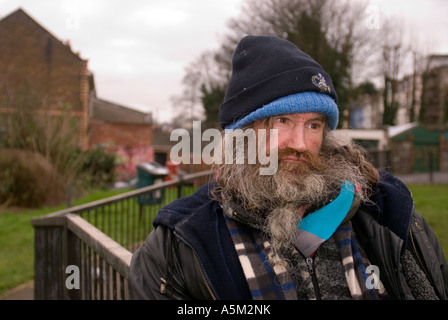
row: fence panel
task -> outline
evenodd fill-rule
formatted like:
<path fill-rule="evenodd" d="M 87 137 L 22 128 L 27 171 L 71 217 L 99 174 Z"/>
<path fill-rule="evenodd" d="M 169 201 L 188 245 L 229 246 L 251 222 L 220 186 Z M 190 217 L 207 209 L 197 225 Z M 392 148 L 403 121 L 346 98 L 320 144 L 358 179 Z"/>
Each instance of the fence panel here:
<path fill-rule="evenodd" d="M 41 217 L 34 218 L 32 222 L 35 232 L 35 299 L 128 299 L 128 285 L 127 281 L 132 254 L 141 244 L 152 229 L 152 221 L 160 208 L 182 196 L 192 194 L 197 188 L 194 181 L 208 179 L 212 171 L 208 171 L 184 176 L 178 179 L 142 188 L 109 198 L 70 208 Z M 154 197 L 155 192 L 163 193 L 164 197 Z"/>
<path fill-rule="evenodd" d="M 67 229 L 75 235 L 74 239 L 80 239 L 71 246 L 78 247 L 80 255 L 76 261 L 79 261 L 77 267 L 81 266 L 82 274 L 86 280 L 82 289 L 82 299 L 98 299 L 102 300 L 112 296 L 110 294 L 111 290 L 115 299 L 127 299 L 127 280 L 132 253 L 124 248 L 108 236 L 77 215 L 71 214 L 67 214 Z M 114 272 L 111 270 L 112 265 Z"/>

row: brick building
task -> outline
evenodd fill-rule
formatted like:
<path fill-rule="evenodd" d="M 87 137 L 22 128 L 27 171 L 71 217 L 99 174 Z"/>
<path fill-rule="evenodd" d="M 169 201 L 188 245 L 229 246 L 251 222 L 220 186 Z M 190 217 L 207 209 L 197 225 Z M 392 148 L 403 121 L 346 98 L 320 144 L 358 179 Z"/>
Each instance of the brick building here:
<path fill-rule="evenodd" d="M 97 98 L 92 90 L 89 108 L 90 112 L 89 117 L 89 124 L 88 139 L 90 146 L 105 145 L 109 150 L 119 154 L 120 164 L 117 170 L 119 174 L 118 178 L 124 180 L 136 174 L 136 165 L 143 162 L 150 162 L 154 161 L 154 136 L 153 123 L 151 114 L 138 111 L 112 102 Z"/>
<path fill-rule="evenodd" d="M 36 22 L 20 8 L 0 21 L 0 113 L 14 113 L 21 95 L 32 93 L 47 104 L 47 108 L 51 110 L 51 115 L 59 115 L 63 104 L 69 105 L 71 109 L 71 115 L 79 119 L 79 135 L 80 143 L 83 147 L 87 147 L 88 114 L 89 98 L 89 80 L 88 61 L 81 58 L 70 49 L 69 45 L 60 41 Z"/>
<path fill-rule="evenodd" d="M 78 120 L 79 138 L 79 145 L 85 149 L 97 145 L 107 144 L 133 152 L 128 150 L 145 148 L 146 158 L 152 158 L 153 126 L 151 114 L 132 109 L 97 97 L 96 93 L 93 73 L 88 70 L 88 60 L 81 58 L 79 54 L 72 51 L 68 43 L 59 40 L 33 19 L 22 9 L 18 9 L 0 20 L 0 131 L 8 130 L 4 120 L 10 115 L 16 112 L 24 95 L 32 95 L 38 98 L 32 101 L 39 106 L 32 109 L 38 112 L 41 105 L 53 116 L 61 115 L 63 106 L 69 106 L 70 117 Z"/>

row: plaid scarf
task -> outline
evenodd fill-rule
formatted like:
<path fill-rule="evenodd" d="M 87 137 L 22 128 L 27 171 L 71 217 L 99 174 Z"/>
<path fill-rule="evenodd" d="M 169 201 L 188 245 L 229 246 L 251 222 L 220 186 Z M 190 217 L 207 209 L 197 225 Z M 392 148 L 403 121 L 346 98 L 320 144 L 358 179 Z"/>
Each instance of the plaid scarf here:
<path fill-rule="evenodd" d="M 298 299 L 296 283 L 291 271 L 286 268 L 279 266 L 272 267 L 269 262 L 267 257 L 270 249 L 270 245 L 260 230 L 248 226 L 230 218 L 232 215 L 232 209 L 227 206 L 224 209 L 226 222 L 242 267 L 248 283 L 253 299 L 288 300 Z M 384 287 L 380 282 L 379 289 L 375 289 L 375 283 L 372 283 L 372 275 L 368 273 L 369 262 L 366 255 L 355 238 L 350 220 L 339 226 L 334 233 L 341 255 L 348 287 L 353 299 L 381 299 L 386 298 Z M 370 281 L 373 287 L 369 289 L 366 284 Z"/>
<path fill-rule="evenodd" d="M 297 297 L 295 281 L 287 269 L 279 266 L 272 267 L 268 261 L 267 255 L 269 252 L 270 246 L 269 242 L 264 240 L 261 231 L 241 224 L 225 215 L 226 222 L 236 249 L 239 259 L 250 289 L 253 300 L 295 300 Z"/>
<path fill-rule="evenodd" d="M 351 222 L 349 221 L 339 226 L 334 234 L 341 254 L 343 264 L 345 271 L 345 275 L 350 292 L 354 300 L 369 300 L 386 299 L 387 295 L 383 286 L 378 276 L 368 272 L 371 266 L 366 254 L 359 243 L 355 238 Z"/>

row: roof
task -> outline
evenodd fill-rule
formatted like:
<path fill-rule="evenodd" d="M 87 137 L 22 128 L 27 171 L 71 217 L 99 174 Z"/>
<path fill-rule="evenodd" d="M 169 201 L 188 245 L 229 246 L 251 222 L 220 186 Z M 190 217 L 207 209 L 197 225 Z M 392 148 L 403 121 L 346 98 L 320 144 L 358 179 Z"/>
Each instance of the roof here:
<path fill-rule="evenodd" d="M 427 57 L 429 64 L 429 65 L 428 69 L 431 70 L 437 69 L 435 70 L 446 68 L 448 67 L 448 55 L 444 54 L 433 54 Z"/>
<path fill-rule="evenodd" d="M 68 42 L 63 42 L 57 38 L 40 24 L 21 8 L 18 9 L 0 19 L 0 29 L 4 25 L 8 23 L 11 19 L 16 19 L 25 23 L 29 26 L 33 27 L 38 30 L 40 30 L 42 34 L 46 34 L 56 43 L 65 48 L 70 52 L 73 56 L 82 61 L 87 61 L 80 57 L 78 53 L 73 52 Z"/>
<path fill-rule="evenodd" d="M 448 132 L 441 130 L 436 130 L 428 129 L 423 126 L 416 123 L 412 123 L 407 125 L 402 126 L 402 130 L 395 132 L 395 134 L 389 137 L 394 141 L 403 141 L 408 139 L 408 135 L 412 133 L 414 145 L 424 145 L 428 146 L 433 145 L 439 145 L 439 139 L 441 135 L 447 136 Z"/>
<path fill-rule="evenodd" d="M 402 125 L 396 126 L 392 126 L 388 127 L 388 134 L 390 138 L 392 138 L 401 134 L 418 126 L 418 123 L 416 122 L 412 122 L 414 123 L 409 123 Z"/>
<path fill-rule="evenodd" d="M 100 120 L 107 122 L 120 123 L 145 124 L 152 124 L 152 112 L 145 112 L 134 109 L 112 102 L 97 98 L 98 97 L 90 96 L 90 117 L 95 119 Z"/>

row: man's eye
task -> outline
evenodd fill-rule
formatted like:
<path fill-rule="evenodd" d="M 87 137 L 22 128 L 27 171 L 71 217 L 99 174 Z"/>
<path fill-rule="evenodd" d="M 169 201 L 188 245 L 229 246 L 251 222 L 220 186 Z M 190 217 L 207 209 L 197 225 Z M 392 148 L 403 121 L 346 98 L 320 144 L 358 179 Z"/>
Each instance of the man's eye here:
<path fill-rule="evenodd" d="M 276 121 L 280 123 L 287 123 L 287 121 L 288 119 L 284 117 L 279 117 L 275 119 L 277 120 Z"/>
<path fill-rule="evenodd" d="M 309 128 L 314 129 L 320 129 L 322 126 L 322 124 L 318 122 L 314 122 L 316 123 L 311 123 L 309 124 Z"/>

